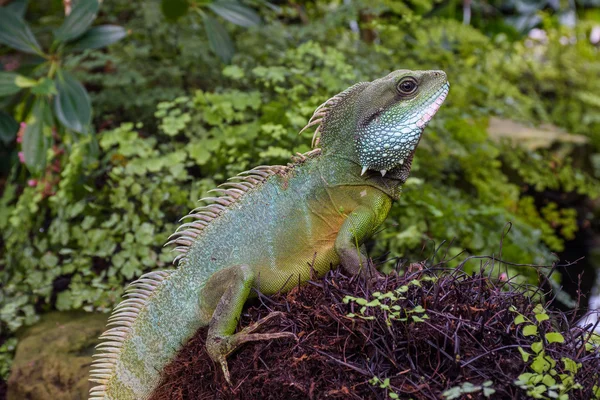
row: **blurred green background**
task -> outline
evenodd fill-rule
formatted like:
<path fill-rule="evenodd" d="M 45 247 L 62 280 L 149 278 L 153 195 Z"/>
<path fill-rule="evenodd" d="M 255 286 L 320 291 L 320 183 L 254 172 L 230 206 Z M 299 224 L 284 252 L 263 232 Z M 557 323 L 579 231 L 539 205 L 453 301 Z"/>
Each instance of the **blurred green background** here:
<path fill-rule="evenodd" d="M 169 268 L 174 254 L 161 246 L 203 194 L 230 176 L 261 164 L 286 164 L 293 153 L 309 151 L 311 132 L 297 136 L 318 104 L 356 82 L 376 79 L 396 69 L 444 69 L 452 86 L 447 101 L 427 129 L 416 156 L 412 174 L 384 227 L 371 244 L 371 253 L 390 269 L 399 257 L 414 261 L 460 254 L 493 254 L 514 263 L 552 265 L 559 255 L 572 261 L 585 255 L 592 268 L 599 228 L 600 160 L 600 1 L 447 1 L 341 0 L 337 1 L 193 0 L 104 0 L 79 0 L 66 9 L 62 1 L 1 1 L 0 16 L 0 377 L 7 379 L 16 342 L 14 332 L 52 310 L 109 311 L 119 299 L 125 284 L 148 270 Z M 536 270 L 510 266 L 508 273 L 538 283 Z M 562 274 L 552 275 L 557 285 Z"/>

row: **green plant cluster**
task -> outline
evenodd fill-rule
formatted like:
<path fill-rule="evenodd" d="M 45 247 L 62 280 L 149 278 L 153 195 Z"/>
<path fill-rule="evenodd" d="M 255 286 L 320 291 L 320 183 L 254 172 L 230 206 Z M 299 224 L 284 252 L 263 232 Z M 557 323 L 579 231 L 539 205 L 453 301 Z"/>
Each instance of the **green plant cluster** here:
<path fill-rule="evenodd" d="M 564 343 L 566 338 L 560 333 L 542 323 L 550 320 L 550 316 L 541 304 L 537 304 L 532 311 L 535 318 L 531 319 L 520 313 L 513 307 L 510 311 L 516 314 L 514 322 L 517 326 L 523 324 L 521 332 L 523 336 L 528 336 L 538 340 L 530 344 L 530 349 L 533 353 L 528 352 L 521 347 L 517 347 L 524 362 L 528 364 L 528 372 L 523 372 L 513 384 L 526 391 L 527 395 L 536 399 L 551 399 L 568 400 L 570 392 L 584 388 L 576 380 L 576 375 L 582 365 L 569 357 L 561 357 L 560 361 L 563 366 L 558 366 L 558 361 L 546 352 L 546 347 L 556 343 Z M 585 350 L 591 352 L 595 351 L 599 339 L 598 335 L 592 334 L 585 342 Z M 594 398 L 600 398 L 600 390 L 594 389 Z"/>
<path fill-rule="evenodd" d="M 523 193 L 523 183 L 539 191 L 547 189 L 571 191 L 594 198 L 598 196 L 598 172 L 574 165 L 567 159 L 554 160 L 546 153 L 521 150 L 489 139 L 487 132 L 488 117 L 493 115 L 530 124 L 551 123 L 588 137 L 594 153 L 600 147 L 600 92 L 598 47 L 588 40 L 595 20 L 583 18 L 574 28 L 562 26 L 550 12 L 540 11 L 544 40 L 481 30 L 457 21 L 447 9 L 427 0 L 406 3 L 401 1 L 311 2 L 270 7 L 259 1 L 245 4 L 261 14 L 263 24 L 249 28 L 224 23 L 237 49 L 227 66 L 214 53 L 204 30 L 192 23 L 166 21 L 159 1 L 137 2 L 118 0 L 102 3 L 99 23 L 123 25 L 131 34 L 106 50 L 66 54 L 61 65 L 90 90 L 96 134 L 56 143 L 57 148 L 40 154 L 54 168 L 41 181 L 35 182 L 17 158 L 17 142 L 1 144 L 0 187 L 0 328 L 11 332 L 35 321 L 39 313 L 52 308 L 108 311 L 119 300 L 124 284 L 148 270 L 170 268 L 171 252 L 161 247 L 182 217 L 204 193 L 229 177 L 260 164 L 285 164 L 293 154 L 309 150 L 311 132 L 297 136 L 318 104 L 356 82 L 375 79 L 397 68 L 446 70 L 451 84 L 450 96 L 427 130 L 416 155 L 412 173 L 383 230 L 376 237 L 372 254 L 389 254 L 410 258 L 432 250 L 442 240 L 453 241 L 448 252 L 494 253 L 509 220 L 513 227 L 503 242 L 502 257 L 521 263 L 547 263 L 553 251 L 560 251 L 576 230 L 575 211 L 550 203 L 538 210 L 530 193 Z M 35 33 L 60 25 L 56 16 L 37 19 L 32 28 Z M 40 15 L 40 4 L 31 4 L 33 14 Z M 41 79 L 35 86 L 50 90 Z M 97 152 L 90 151 L 97 141 Z"/>
<path fill-rule="evenodd" d="M 407 294 L 412 286 L 421 286 L 421 280 L 413 279 L 407 285 L 403 285 L 392 291 L 384 293 L 378 292 L 372 293 L 372 300 L 350 296 L 346 296 L 343 300 L 344 304 L 354 303 L 361 308 L 355 313 L 349 313 L 346 317 L 353 318 L 359 318 L 367 320 L 376 320 L 374 312 L 384 313 L 386 324 L 391 327 L 393 321 L 404 322 L 411 322 L 420 323 L 429 318 L 422 305 L 418 305 L 410 309 L 403 308 L 399 305 L 399 301 L 408 299 L 402 294 Z M 437 278 L 426 276 L 421 279 L 422 281 L 433 281 Z"/>

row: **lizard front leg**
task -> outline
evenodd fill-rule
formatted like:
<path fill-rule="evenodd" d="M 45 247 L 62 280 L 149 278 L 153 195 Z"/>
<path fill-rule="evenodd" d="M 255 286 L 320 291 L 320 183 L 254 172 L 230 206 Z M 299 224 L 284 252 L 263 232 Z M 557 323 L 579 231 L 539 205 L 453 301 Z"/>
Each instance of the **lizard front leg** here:
<path fill-rule="evenodd" d="M 352 274 L 359 274 L 366 278 L 374 277 L 378 275 L 377 271 L 372 265 L 368 256 L 364 242 L 372 236 L 376 230 L 386 218 L 391 206 L 391 200 L 386 194 L 378 193 L 367 194 L 363 200 L 363 204 L 358 207 L 347 216 L 336 238 L 335 245 L 335 250 L 340 258 L 340 262 L 343 268 Z"/>
<path fill-rule="evenodd" d="M 207 352 L 212 359 L 221 366 L 226 381 L 231 384 L 230 376 L 226 358 L 242 344 L 251 341 L 276 339 L 281 338 L 295 338 L 295 334 L 288 332 L 261 334 L 252 333 L 266 321 L 282 314 L 277 312 L 272 313 L 237 333 L 234 333 L 244 305 L 249 295 L 255 280 L 255 274 L 248 265 L 240 265 L 224 269 L 213 274 L 202 290 L 200 300 L 201 312 L 204 316 L 211 315 L 206 343 Z"/>

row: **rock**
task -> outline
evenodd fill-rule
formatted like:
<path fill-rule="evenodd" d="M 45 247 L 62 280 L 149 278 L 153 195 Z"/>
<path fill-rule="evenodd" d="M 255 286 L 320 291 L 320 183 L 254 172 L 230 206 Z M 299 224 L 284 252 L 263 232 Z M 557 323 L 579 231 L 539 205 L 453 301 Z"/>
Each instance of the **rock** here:
<path fill-rule="evenodd" d="M 87 380 L 94 347 L 99 342 L 97 338 L 105 328 L 107 315 L 76 312 L 67 313 L 63 312 L 54 312 L 44 315 L 41 322 L 27 329 L 20 335 L 11 374 L 8 381 L 8 400 L 20 400 L 24 399 L 33 400 L 63 400 L 87 399 L 90 385 Z"/>

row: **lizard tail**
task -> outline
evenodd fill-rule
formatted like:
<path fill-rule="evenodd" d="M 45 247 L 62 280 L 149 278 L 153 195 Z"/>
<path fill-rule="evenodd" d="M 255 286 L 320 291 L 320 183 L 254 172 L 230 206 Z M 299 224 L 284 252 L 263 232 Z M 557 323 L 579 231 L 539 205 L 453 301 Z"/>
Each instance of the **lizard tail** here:
<path fill-rule="evenodd" d="M 200 327 L 206 324 L 200 316 L 198 294 L 204 284 L 202 280 L 195 285 L 183 284 L 180 271 L 156 271 L 145 274 L 127 288 L 124 300 L 115 308 L 108 322 L 110 328 L 99 338 L 104 341 L 96 347 L 97 351 L 90 375 L 90 381 L 99 384 L 90 390 L 90 400 L 147 400 L 160 382 L 161 373 L 167 363 L 171 361 L 177 352 Z"/>

